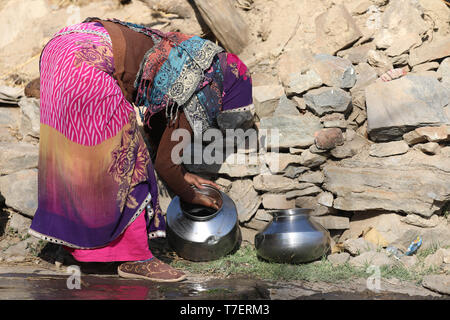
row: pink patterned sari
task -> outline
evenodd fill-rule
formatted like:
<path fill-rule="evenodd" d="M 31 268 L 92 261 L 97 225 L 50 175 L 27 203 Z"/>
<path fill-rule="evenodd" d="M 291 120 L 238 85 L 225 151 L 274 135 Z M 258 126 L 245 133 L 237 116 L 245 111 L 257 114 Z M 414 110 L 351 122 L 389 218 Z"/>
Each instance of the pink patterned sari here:
<path fill-rule="evenodd" d="M 134 108 L 125 98 L 112 75 L 114 68 L 111 41 L 107 32 L 99 23 L 83 23 L 62 29 L 46 46 L 41 57 L 41 131 L 38 188 L 39 205 L 30 228 L 29 233 L 42 239 L 63 245 L 80 261 L 133 261 L 152 258 L 148 245 L 148 237 L 165 236 L 165 221 L 159 206 L 156 179 L 148 150 L 138 129 Z"/>

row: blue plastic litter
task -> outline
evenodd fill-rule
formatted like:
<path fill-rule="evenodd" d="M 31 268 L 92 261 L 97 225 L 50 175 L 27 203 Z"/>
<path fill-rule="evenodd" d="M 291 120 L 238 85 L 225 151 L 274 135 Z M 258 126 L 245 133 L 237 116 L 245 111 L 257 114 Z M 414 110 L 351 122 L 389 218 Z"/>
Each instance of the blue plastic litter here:
<path fill-rule="evenodd" d="M 388 246 L 387 248 L 386 246 L 386 251 L 390 254 L 396 257 L 397 258 L 401 258 L 404 254 L 396 247 L 392 246 Z"/>
<path fill-rule="evenodd" d="M 407 250 L 405 254 L 405 255 L 409 256 L 413 254 L 419 249 L 422 244 L 422 239 L 419 235 L 414 241 L 412 241 Z"/>

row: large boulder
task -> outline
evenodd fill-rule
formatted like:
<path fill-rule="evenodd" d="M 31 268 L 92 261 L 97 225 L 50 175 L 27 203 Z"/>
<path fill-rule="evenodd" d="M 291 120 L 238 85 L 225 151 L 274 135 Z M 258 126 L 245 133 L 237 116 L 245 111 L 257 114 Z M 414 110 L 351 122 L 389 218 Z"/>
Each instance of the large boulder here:
<path fill-rule="evenodd" d="M 0 49 L 0 69 L 3 75 L 13 71 L 28 80 L 33 79 L 39 76 L 39 53 L 55 32 L 68 25 L 79 23 L 86 17 L 114 17 L 125 22 L 133 16 L 133 20 L 143 24 L 148 24 L 155 21 L 145 1 L 132 1 L 126 6 L 118 5 L 119 1 L 72 1 L 58 2 L 43 0 L 1 0 L 0 5 Z M 183 24 L 181 28 L 186 28 L 184 33 L 193 34 L 201 33 L 201 28 L 191 28 L 192 23 L 186 23 L 186 19 L 171 20 L 176 24 L 176 20 Z"/>
<path fill-rule="evenodd" d="M 450 161 L 448 157 L 439 155 L 431 156 L 415 150 L 410 150 L 407 154 L 381 158 L 367 156 L 367 152 L 362 152 L 350 159 L 344 159 L 337 164 L 331 163 L 325 165 L 323 169 L 325 177 L 323 187 L 336 196 L 332 206 L 336 209 L 348 211 L 362 211 L 379 209 L 389 211 L 417 214 L 428 218 L 433 214 L 439 212 L 446 202 L 450 200 Z"/>
<path fill-rule="evenodd" d="M 349 218 L 340 216 L 325 215 L 327 216 L 312 216 L 311 219 L 316 222 L 323 226 L 325 229 L 332 230 L 341 230 L 348 229 L 349 227 Z"/>
<path fill-rule="evenodd" d="M 362 37 L 362 34 L 355 21 L 344 5 L 335 5 L 325 12 L 317 16 L 315 20 L 316 34 L 316 39 L 315 48 L 318 54 L 320 52 L 332 55 L 336 54 L 340 50 L 346 48 Z"/>
<path fill-rule="evenodd" d="M 438 31 L 439 34 L 446 35 L 450 34 L 450 16 L 448 12 L 448 7 L 445 1 L 435 0 L 418 0 L 418 1 L 423 9 L 425 15 L 431 18 L 434 24 L 434 29 Z"/>
<path fill-rule="evenodd" d="M 367 241 L 363 238 L 351 238 L 344 241 L 343 245 L 345 250 L 351 254 L 353 256 L 355 256 L 368 251 L 372 251 L 376 250 L 376 246 L 372 243 Z"/>
<path fill-rule="evenodd" d="M 439 127 L 421 127 L 411 131 L 403 135 L 403 139 L 410 145 L 413 145 L 418 143 L 427 142 L 441 142 L 447 140 L 448 134 L 447 130 L 447 126 L 444 125 Z"/>
<path fill-rule="evenodd" d="M 322 128 L 319 118 L 310 114 L 306 114 L 301 116 L 287 116 L 269 117 L 261 119 L 260 124 L 260 130 L 266 131 L 268 135 L 267 138 L 267 147 L 271 148 L 308 147 L 314 143 L 314 133 Z M 278 132 L 277 136 L 271 136 L 271 133 L 275 133 Z"/>
<path fill-rule="evenodd" d="M 424 260 L 424 266 L 428 268 L 429 267 L 439 268 L 445 263 L 450 263 L 450 249 L 439 248 L 435 253 L 434 253 L 427 256 Z"/>
<path fill-rule="evenodd" d="M 392 61 L 387 55 L 384 51 L 376 50 L 369 50 L 368 53 L 368 61 L 367 59 L 368 64 L 374 68 L 379 76 L 391 69 L 393 68 L 393 63 Z"/>
<path fill-rule="evenodd" d="M 364 89 L 369 85 L 373 83 L 378 79 L 378 75 L 376 69 L 375 69 L 367 63 L 360 63 L 355 67 L 356 75 L 356 79 L 357 79 L 355 84 L 350 91 L 351 91 L 352 95 L 353 100 L 356 92 L 357 94 L 359 90 L 364 94 Z M 361 108 L 361 107 L 365 108 L 365 95 L 362 96 L 364 97 L 363 104 L 353 103 L 355 105 Z"/>
<path fill-rule="evenodd" d="M 356 65 L 361 64 L 367 62 L 367 55 L 369 51 L 370 50 L 375 49 L 375 46 L 372 41 L 358 46 L 354 46 L 348 49 L 340 51 L 337 55 L 341 57 L 347 59 L 352 63 Z"/>
<path fill-rule="evenodd" d="M 287 199 L 285 194 L 265 193 L 262 196 L 262 203 L 265 209 L 290 209 L 295 207 L 295 199 Z"/>
<path fill-rule="evenodd" d="M 259 191 L 268 192 L 272 192 L 276 193 L 279 192 L 283 192 L 293 190 L 299 188 L 299 182 L 280 175 L 259 175 L 253 178 L 253 184 L 255 189 Z"/>
<path fill-rule="evenodd" d="M 332 156 L 338 159 L 348 158 L 353 156 L 365 149 L 370 145 L 370 141 L 359 135 L 355 135 L 355 137 L 349 141 L 345 141 L 343 145 L 337 146 L 333 149 L 330 152 Z"/>
<path fill-rule="evenodd" d="M 321 78 L 316 71 L 312 70 L 308 70 L 305 74 L 299 73 L 294 73 L 290 74 L 287 83 L 286 88 L 286 92 L 289 96 L 294 94 L 299 95 L 311 89 L 320 87 L 323 83 Z"/>
<path fill-rule="evenodd" d="M 34 138 L 39 138 L 40 134 L 40 100 L 33 98 L 22 98 L 18 103 L 20 107 L 21 111 L 21 117 L 20 126 L 19 126 L 22 137 L 27 138 L 31 137 Z"/>
<path fill-rule="evenodd" d="M 9 70 L 12 66 L 16 66 L 26 61 L 36 54 L 34 49 L 41 48 L 45 36 L 52 36 L 47 27 L 37 26 L 38 22 L 46 18 L 48 25 L 55 27 L 55 16 L 52 16 L 50 5 L 46 0 L 25 1 L 21 0 L 11 1 L 3 0 L 0 12 L 0 27 L 2 31 L 0 35 L 0 50 L 2 53 L 0 57 L 0 70 Z M 53 33 L 63 27 L 61 24 L 58 29 L 53 29 Z M 68 13 L 64 12 L 65 17 L 66 21 Z"/>
<path fill-rule="evenodd" d="M 240 222 L 245 222 L 250 220 L 254 215 L 259 207 L 261 203 L 261 198 L 255 190 L 253 186 L 252 180 L 246 179 L 234 181 L 228 194 L 235 204 L 237 209 L 238 217 Z"/>
<path fill-rule="evenodd" d="M 314 57 L 315 61 L 311 68 L 315 70 L 324 84 L 331 87 L 333 86 L 341 88 L 351 88 L 355 85 L 356 81 L 356 72 L 352 64 L 352 62 L 346 59 L 330 55 L 324 54 L 319 54 Z"/>
<path fill-rule="evenodd" d="M 17 142 L 17 138 L 12 135 L 13 132 L 18 130 L 20 115 L 20 109 L 15 107 L 0 107 L 0 142 Z"/>
<path fill-rule="evenodd" d="M 335 87 L 322 87 L 322 88 L 310 90 L 304 96 L 305 101 L 308 108 L 314 113 L 320 116 L 324 115 L 324 114 L 337 112 L 346 113 L 350 110 L 351 106 L 351 97 L 349 93 L 339 88 Z"/>
<path fill-rule="evenodd" d="M 320 193 L 316 196 L 305 196 L 297 197 L 295 200 L 295 206 L 298 208 L 305 208 L 312 209 L 312 212 L 309 214 L 313 216 L 318 216 L 331 215 L 336 213 L 336 210 L 327 206 L 323 205 L 321 200 L 323 197 L 324 192 Z M 329 204 L 328 202 L 327 205 Z"/>
<path fill-rule="evenodd" d="M 290 165 L 286 167 L 286 168 L 284 171 L 284 176 L 293 179 L 297 177 L 301 174 L 310 169 L 307 167 Z"/>
<path fill-rule="evenodd" d="M 441 63 L 438 69 L 438 73 L 441 75 L 442 79 L 442 83 L 450 90 L 450 57 L 446 57 Z"/>
<path fill-rule="evenodd" d="M 286 171 L 287 167 L 291 164 L 297 164 L 301 162 L 301 156 L 293 154 L 285 153 L 268 152 L 260 155 L 260 157 L 269 168 L 270 172 L 274 174 Z"/>
<path fill-rule="evenodd" d="M 411 46 L 422 40 L 421 36 L 427 31 L 428 27 L 426 23 L 423 19 L 423 10 L 417 2 L 408 0 L 392 0 L 386 8 L 381 18 L 381 25 L 378 31 L 376 32 L 374 41 L 377 47 L 383 49 L 387 49 L 391 51 L 391 55 L 399 55 L 409 50 Z M 395 50 L 391 48 L 395 46 Z"/>
<path fill-rule="evenodd" d="M 430 61 L 439 60 L 438 59 L 450 56 L 450 44 L 447 36 L 443 38 L 439 38 L 435 39 L 431 42 L 424 44 L 417 48 L 411 50 L 410 54 L 409 65 L 414 66 L 426 62 Z"/>
<path fill-rule="evenodd" d="M 301 182 L 303 182 L 315 184 L 322 184 L 324 179 L 324 175 L 323 175 L 322 171 L 318 170 L 320 171 L 309 171 L 305 173 L 304 173 L 297 179 Z"/>
<path fill-rule="evenodd" d="M 341 252 L 343 253 L 334 253 L 330 255 L 327 256 L 327 260 L 331 262 L 333 266 L 337 266 L 342 265 L 348 262 L 350 258 L 350 254 L 346 252 Z"/>
<path fill-rule="evenodd" d="M 298 50 L 291 50 L 284 53 L 281 56 L 278 63 L 278 76 L 281 82 L 284 86 L 288 86 L 290 81 L 298 75 L 303 74 L 308 71 L 313 60 L 313 54 L 309 49 L 305 48 L 301 48 Z"/>
<path fill-rule="evenodd" d="M 253 100 L 255 108 L 256 115 L 260 118 L 271 116 L 273 114 L 279 103 L 280 98 L 284 95 L 284 88 L 280 85 L 265 85 L 261 86 L 257 86 L 253 87 Z"/>
<path fill-rule="evenodd" d="M 375 141 L 388 141 L 394 139 L 400 139 L 404 133 L 422 126 L 438 126 L 447 123 L 448 119 L 444 113 L 444 106 L 450 103 L 450 92 L 439 81 L 432 77 L 412 75 L 408 75 L 402 78 L 387 82 L 377 82 L 370 85 L 365 89 L 366 98 L 368 126 L 367 128 L 370 138 Z"/>
<path fill-rule="evenodd" d="M 9 104 L 16 105 L 19 100 L 24 96 L 24 92 L 23 88 L 17 87 L 13 87 L 2 85 L 0 85 L 0 103 L 5 104 Z"/>
<path fill-rule="evenodd" d="M 291 116 L 299 116 L 300 114 L 299 110 L 297 108 L 297 104 L 296 102 L 291 100 L 285 95 L 283 95 L 279 100 L 278 106 L 275 110 L 273 115 L 276 116 L 282 116 L 286 115 Z"/>
<path fill-rule="evenodd" d="M 450 275 L 441 274 L 439 275 L 426 275 L 423 279 L 422 285 L 427 288 L 429 289 L 443 294 L 450 295 Z"/>
<path fill-rule="evenodd" d="M 0 175 L 4 175 L 12 173 L 21 170 L 33 168 L 37 168 L 38 164 L 39 146 L 27 143 L 4 143 L 0 142 Z"/>
<path fill-rule="evenodd" d="M 18 213 L 13 213 L 9 221 L 8 227 L 15 231 L 21 236 L 25 236 L 28 232 L 28 230 L 31 224 L 31 219 L 22 215 Z"/>
<path fill-rule="evenodd" d="M 438 217 L 439 223 L 433 227 L 424 228 L 420 226 L 413 225 L 404 222 L 402 216 L 395 213 L 383 211 L 368 211 L 364 212 L 356 212 L 351 219 L 349 229 L 342 236 L 340 241 L 345 241 L 348 239 L 355 239 L 362 236 L 365 240 L 370 242 L 376 246 L 381 246 L 383 247 L 392 246 L 396 247 L 405 252 L 413 240 L 420 236 L 422 237 L 422 244 L 418 252 L 435 247 L 444 247 L 450 245 L 450 225 L 446 219 L 442 217 Z"/>
<path fill-rule="evenodd" d="M 38 174 L 37 169 L 27 169 L 4 176 L 0 177 L 0 193 L 5 199 L 6 205 L 23 214 L 29 217 L 33 217 L 38 205 Z"/>
<path fill-rule="evenodd" d="M 300 159 L 301 157 L 300 163 L 303 167 L 304 166 L 312 168 L 316 167 L 326 162 L 327 158 L 326 157 L 319 154 L 313 153 L 309 150 L 306 150 L 301 154 Z"/>
<path fill-rule="evenodd" d="M 309 185 L 305 188 L 303 187 L 299 190 L 295 190 L 287 192 L 285 194 L 286 199 L 294 199 L 298 197 L 311 196 L 316 195 L 322 192 L 322 189 L 312 184 L 306 184 Z"/>
<path fill-rule="evenodd" d="M 406 153 L 409 149 L 408 145 L 405 141 L 401 140 L 402 141 L 395 141 L 383 143 L 376 143 L 371 145 L 370 148 L 369 154 L 374 157 L 384 157 L 402 154 Z"/>
<path fill-rule="evenodd" d="M 419 144 L 416 145 L 412 148 L 415 148 L 427 154 L 434 155 L 439 153 L 440 149 L 440 147 L 438 143 L 434 142 L 427 142 L 429 143 Z"/>

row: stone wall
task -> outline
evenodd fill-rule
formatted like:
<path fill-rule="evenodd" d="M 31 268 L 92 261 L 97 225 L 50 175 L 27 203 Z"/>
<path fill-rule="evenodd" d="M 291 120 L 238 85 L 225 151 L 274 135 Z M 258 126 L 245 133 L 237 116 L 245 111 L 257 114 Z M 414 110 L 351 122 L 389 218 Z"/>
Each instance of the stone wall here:
<path fill-rule="evenodd" d="M 269 148 L 257 154 L 258 166 L 250 168 L 243 165 L 226 163 L 220 168 L 204 165 L 191 166 L 190 170 L 217 178 L 236 202 L 245 239 L 252 243 L 255 234 L 269 222 L 271 210 L 297 207 L 314 209 L 313 218 L 331 231 L 336 243 L 335 251 L 341 250 L 339 245 L 350 239 L 364 237 L 377 246 L 395 245 L 404 251 L 417 235 L 423 236 L 423 248 L 450 245 L 450 227 L 448 223 L 448 205 L 450 198 L 450 56 L 450 46 L 446 28 L 432 29 L 424 13 L 430 9 L 413 1 L 400 0 L 382 4 L 375 10 L 379 24 L 368 32 L 366 23 L 363 33 L 359 28 L 364 15 L 367 23 L 370 19 L 370 1 L 360 1 L 359 6 L 348 9 L 344 6 L 335 5 L 316 18 L 316 44 L 312 47 L 285 52 L 277 62 L 276 74 L 278 81 L 263 82 L 264 76 L 255 71 L 256 82 L 253 93 L 258 129 L 279 129 L 279 150 L 275 153 Z M 333 17 L 333 31 L 325 30 L 327 21 Z M 369 214 L 372 219 L 363 219 Z"/>
<path fill-rule="evenodd" d="M 333 252 L 345 251 L 354 255 L 363 251 L 355 240 L 377 246 L 393 245 L 404 251 L 417 234 L 423 237 L 423 248 L 450 245 L 450 227 L 448 217 L 448 206 L 450 198 L 450 70 L 449 15 L 441 15 L 450 9 L 440 1 L 392 0 L 388 1 L 355 1 L 347 7 L 334 0 L 327 11 L 316 16 L 316 42 L 309 47 L 294 47 L 271 60 L 272 75 L 264 65 L 268 61 L 259 61 L 253 68 L 256 130 L 276 129 L 280 132 L 278 149 L 269 145 L 269 149 L 245 150 L 254 159 L 251 165 L 233 163 L 230 159 L 220 166 L 200 164 L 186 166 L 189 170 L 214 179 L 236 203 L 244 239 L 252 244 L 255 234 L 269 223 L 272 210 L 300 207 L 313 209 L 312 217 L 330 231 L 334 239 Z M 4 206 L 13 213 L 8 226 L 25 233 L 37 206 L 37 168 L 39 133 L 39 100 L 2 86 L 0 113 L 0 193 L 4 199 Z M 161 183 L 160 197 L 164 210 L 171 200 L 170 194 Z"/>

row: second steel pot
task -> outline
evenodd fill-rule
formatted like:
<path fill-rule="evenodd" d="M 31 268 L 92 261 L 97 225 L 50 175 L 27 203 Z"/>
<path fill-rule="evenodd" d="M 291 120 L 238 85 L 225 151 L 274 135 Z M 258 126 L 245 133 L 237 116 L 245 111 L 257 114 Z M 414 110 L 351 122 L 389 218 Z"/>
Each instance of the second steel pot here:
<path fill-rule="evenodd" d="M 259 233 L 255 237 L 255 245 L 258 256 L 269 261 L 284 263 L 303 263 L 313 261 L 321 257 L 328 252 L 330 245 L 330 236 L 328 231 L 318 223 L 311 220 L 309 214 L 313 210 L 296 208 L 297 209 L 280 210 L 273 213 L 273 220 Z"/>

